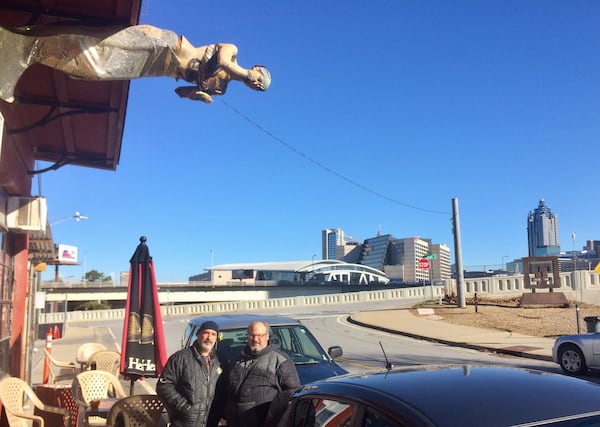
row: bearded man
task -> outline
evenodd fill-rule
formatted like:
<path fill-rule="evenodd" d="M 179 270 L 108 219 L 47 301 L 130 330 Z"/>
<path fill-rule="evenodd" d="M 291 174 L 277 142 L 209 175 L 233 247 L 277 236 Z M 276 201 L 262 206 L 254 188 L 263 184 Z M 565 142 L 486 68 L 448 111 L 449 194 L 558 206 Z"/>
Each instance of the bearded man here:
<path fill-rule="evenodd" d="M 221 416 L 223 399 L 220 384 L 222 369 L 220 363 L 213 350 L 219 334 L 219 326 L 213 321 L 206 321 L 201 325 L 197 335 L 197 339 L 191 347 L 185 348 L 173 354 L 168 360 L 165 367 L 158 380 L 156 388 L 157 393 L 166 403 L 170 411 L 172 427 L 216 427 Z"/>

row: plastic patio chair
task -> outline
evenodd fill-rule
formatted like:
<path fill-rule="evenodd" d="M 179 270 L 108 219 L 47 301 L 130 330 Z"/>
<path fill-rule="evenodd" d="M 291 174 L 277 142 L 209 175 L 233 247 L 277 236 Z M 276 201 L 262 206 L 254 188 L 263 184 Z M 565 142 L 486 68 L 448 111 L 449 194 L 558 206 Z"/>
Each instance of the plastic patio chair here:
<path fill-rule="evenodd" d="M 107 350 L 106 346 L 100 343 L 90 342 L 89 343 L 85 343 L 80 346 L 77 351 L 76 359 L 81 365 L 81 369 L 82 371 L 86 369 L 89 358 L 95 352 L 103 350 Z"/>
<path fill-rule="evenodd" d="M 10 427 L 26 427 L 32 424 L 44 427 L 44 419 L 40 416 L 33 413 L 34 407 L 45 412 L 62 415 L 65 426 L 70 427 L 71 424 L 69 411 L 64 408 L 60 408 L 44 404 L 27 383 L 19 378 L 7 376 L 0 381 L 0 399 L 3 405 L 7 418 Z M 28 405 L 29 400 L 34 406 Z"/>
<path fill-rule="evenodd" d="M 93 369 L 105 371 L 109 372 L 118 377 L 120 368 L 120 353 L 110 350 L 101 350 L 94 353 L 89 357 L 87 365 L 87 369 Z"/>
<path fill-rule="evenodd" d="M 69 382 L 73 380 L 76 374 L 77 368 L 73 362 L 69 362 L 61 361 L 53 357 L 51 353 L 45 348 L 44 349 L 45 356 L 44 363 L 48 363 L 50 380 L 54 384 L 59 383 L 57 382 L 68 380 Z"/>
<path fill-rule="evenodd" d="M 112 397 L 123 398 L 127 396 L 118 378 L 112 374 L 108 372 L 100 370 L 90 370 L 79 373 L 75 378 L 72 387 L 72 394 L 79 407 L 77 426 L 106 425 L 106 419 L 98 416 L 88 416 L 87 412 L 91 407 L 91 401 L 96 400 L 107 399 Z"/>
<path fill-rule="evenodd" d="M 158 395 L 152 394 L 143 394 L 130 396 L 119 401 L 112 407 L 107 417 L 107 426 L 116 427 L 139 427 L 168 425 L 170 419 L 167 407 L 165 403 Z"/>

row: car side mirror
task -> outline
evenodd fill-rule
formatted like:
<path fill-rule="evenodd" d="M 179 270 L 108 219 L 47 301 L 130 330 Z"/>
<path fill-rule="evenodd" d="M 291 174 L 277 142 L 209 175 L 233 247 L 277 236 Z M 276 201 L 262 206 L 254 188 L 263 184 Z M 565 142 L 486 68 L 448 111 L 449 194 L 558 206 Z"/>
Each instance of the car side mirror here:
<path fill-rule="evenodd" d="M 343 355 L 343 350 L 341 346 L 333 346 L 328 348 L 328 353 L 331 358 L 334 359 Z"/>

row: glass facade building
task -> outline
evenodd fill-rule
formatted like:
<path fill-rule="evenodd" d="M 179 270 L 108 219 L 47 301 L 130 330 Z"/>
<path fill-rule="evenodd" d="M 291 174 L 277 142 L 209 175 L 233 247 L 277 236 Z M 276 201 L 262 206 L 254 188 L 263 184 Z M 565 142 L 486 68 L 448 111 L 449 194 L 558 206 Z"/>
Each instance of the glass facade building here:
<path fill-rule="evenodd" d="M 558 231 L 558 218 L 545 203 L 544 198 L 540 199 L 538 207 L 528 214 L 527 224 L 528 238 L 528 252 L 530 257 L 557 256 L 560 254 L 560 247 Z"/>
<path fill-rule="evenodd" d="M 322 230 L 322 259 L 326 260 L 331 259 L 333 260 L 342 258 L 344 254 L 338 255 L 337 251 L 337 247 L 345 245 L 350 238 L 350 237 L 345 235 L 344 231 L 338 228 L 336 229 L 328 229 Z"/>

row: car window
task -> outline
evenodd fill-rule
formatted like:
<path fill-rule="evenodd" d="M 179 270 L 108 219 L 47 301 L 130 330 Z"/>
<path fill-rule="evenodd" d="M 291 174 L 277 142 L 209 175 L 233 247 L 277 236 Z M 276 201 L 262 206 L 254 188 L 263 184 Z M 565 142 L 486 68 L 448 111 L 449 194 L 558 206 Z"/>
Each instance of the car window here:
<path fill-rule="evenodd" d="M 298 401 L 295 407 L 293 418 L 293 427 L 347 427 L 351 425 L 355 407 L 350 404 L 328 399 L 314 399 L 306 398 Z"/>
<path fill-rule="evenodd" d="M 271 334 L 271 344 L 275 347 L 287 353 L 293 359 L 296 364 L 305 363 L 319 363 L 328 359 L 324 352 L 316 342 L 315 338 L 302 326 L 282 326 L 280 327 L 272 327 Z"/>
<path fill-rule="evenodd" d="M 396 427 L 401 425 L 389 419 L 385 416 L 374 410 L 373 408 L 367 407 L 365 413 L 364 424 L 363 422 L 364 427 Z"/>
<path fill-rule="evenodd" d="M 354 411 L 354 406 L 334 400 L 324 399 L 313 399 L 312 403 L 315 410 L 315 427 L 346 427 L 351 425 L 352 418 Z"/>
<path fill-rule="evenodd" d="M 226 364 L 237 358 L 247 343 L 247 328 L 239 329 L 221 331 L 217 343 L 217 351 L 221 360 Z"/>

